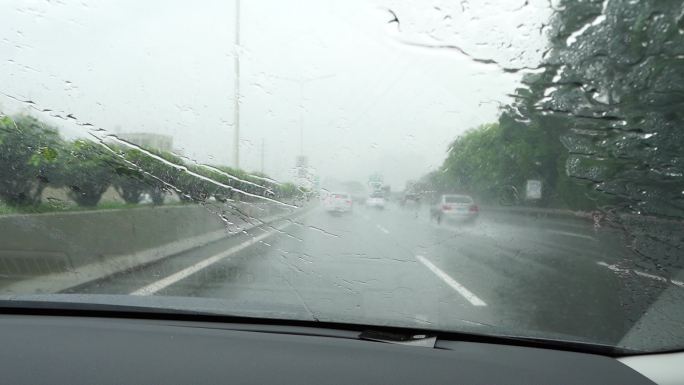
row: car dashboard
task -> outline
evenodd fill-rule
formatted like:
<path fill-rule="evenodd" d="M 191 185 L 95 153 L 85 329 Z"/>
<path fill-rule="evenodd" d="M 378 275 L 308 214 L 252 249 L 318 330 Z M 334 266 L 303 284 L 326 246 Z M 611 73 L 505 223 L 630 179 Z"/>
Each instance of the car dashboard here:
<path fill-rule="evenodd" d="M 67 315 L 4 314 L 0 318 L 0 361 L 3 367 L 2 382 L 12 384 L 62 383 L 67 384 L 112 384 L 135 383 L 158 384 L 196 384 L 223 383 L 280 384 L 284 383 L 315 384 L 361 383 L 366 384 L 598 384 L 653 384 L 650 380 L 616 359 L 600 355 L 540 348 L 468 341 L 439 340 L 429 348 L 371 341 L 357 338 L 359 333 L 352 330 L 337 330 L 333 328 L 267 324 L 200 322 L 186 320 Z"/>

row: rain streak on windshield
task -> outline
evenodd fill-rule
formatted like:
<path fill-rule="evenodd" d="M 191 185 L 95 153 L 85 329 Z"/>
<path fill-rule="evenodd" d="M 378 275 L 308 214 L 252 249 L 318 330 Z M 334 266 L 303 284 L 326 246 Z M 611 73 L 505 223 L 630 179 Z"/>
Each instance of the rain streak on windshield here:
<path fill-rule="evenodd" d="M 128 0 L 107 3 L 15 1 L 0 6 L 6 19 L 0 26 L 0 268 L 1 300 L 66 301 L 193 310 L 243 316 L 337 322 L 526 337 L 610 346 L 622 351 L 649 352 L 684 348 L 681 320 L 684 315 L 684 133 L 684 6 L 682 1 L 555 0 L 423 1 L 396 0 L 348 1 L 209 1 L 200 3 Z"/>

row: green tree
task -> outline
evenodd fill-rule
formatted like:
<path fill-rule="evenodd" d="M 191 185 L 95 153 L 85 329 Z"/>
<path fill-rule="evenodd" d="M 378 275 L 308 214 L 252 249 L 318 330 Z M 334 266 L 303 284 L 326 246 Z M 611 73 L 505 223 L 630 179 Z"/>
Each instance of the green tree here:
<path fill-rule="evenodd" d="M 154 158 L 140 149 L 132 148 L 116 148 L 117 154 L 122 161 L 121 166 L 116 169 L 116 177 L 113 182 L 114 187 L 122 198 L 128 203 L 139 203 L 144 193 L 148 193 L 154 205 L 159 205 L 163 203 L 166 190 L 164 181 L 149 172 L 154 171 L 159 171 L 164 168 L 162 175 L 169 173 L 169 166 L 157 165 Z"/>
<path fill-rule="evenodd" d="M 514 172 L 506 173 L 511 162 L 516 162 L 515 157 L 519 157 L 526 152 L 514 147 L 514 143 L 508 141 L 503 137 L 502 128 L 499 123 L 491 123 L 469 130 L 451 143 L 447 156 L 441 168 L 428 176 L 429 183 L 437 193 L 454 192 L 460 192 L 475 195 L 481 201 L 491 202 L 497 199 L 503 187 L 507 185 L 520 174 L 520 167 L 511 168 Z M 516 163 L 522 163 L 519 159 Z"/>
<path fill-rule="evenodd" d="M 113 186 L 117 192 L 126 203 L 132 204 L 136 204 L 140 202 L 144 193 L 149 190 L 149 185 L 145 180 L 144 174 L 138 170 L 128 167 L 122 165 L 114 170 L 116 174 L 113 180 Z"/>
<path fill-rule="evenodd" d="M 553 29 L 545 74 L 530 86 L 531 96 L 526 104 L 537 107 L 528 117 L 538 122 L 545 118 L 562 123 L 564 132 L 556 133 L 566 150 L 564 174 L 591 187 L 595 199 L 646 213 L 682 216 L 684 212 L 681 192 L 683 187 L 684 157 L 681 151 L 684 139 L 681 129 L 684 122 L 684 62 L 681 58 L 684 41 L 681 1 L 667 0 L 619 1 L 567 1 L 562 1 L 553 21 Z"/>
<path fill-rule="evenodd" d="M 0 197 L 7 203 L 13 205 L 34 205 L 40 203 L 44 188 L 50 183 L 54 182 L 51 178 L 55 171 L 59 160 L 63 155 L 63 142 L 56 129 L 48 126 L 29 116 L 20 115 L 15 117 L 3 116 L 0 120 Z"/>
<path fill-rule="evenodd" d="M 119 156 L 127 162 L 126 167 L 118 169 L 120 176 L 114 183 L 121 195 L 130 194 L 132 200 L 144 191 L 150 194 L 154 202 L 158 204 L 162 202 L 164 193 L 169 189 L 173 189 L 177 192 L 180 199 L 184 201 L 204 201 L 212 196 L 221 202 L 238 197 L 243 200 L 255 200 L 248 195 L 271 197 L 275 195 L 278 183 L 270 179 L 267 175 L 256 173 L 250 174 L 242 170 L 224 166 L 217 166 L 198 164 L 187 164 L 179 157 L 171 153 L 150 149 L 134 149 L 118 150 Z"/>
<path fill-rule="evenodd" d="M 158 205 L 163 203 L 166 192 L 171 189 L 175 189 L 181 199 L 188 200 L 191 198 L 184 192 L 184 186 L 182 182 L 187 181 L 182 176 L 186 167 L 182 160 L 178 157 L 168 152 L 164 152 L 145 148 L 137 149 L 134 148 L 130 149 L 118 149 L 119 157 L 128 162 L 127 166 L 133 168 L 138 167 L 133 174 L 134 180 L 124 180 L 123 183 L 127 184 L 132 194 L 148 192 L 154 204 Z"/>
<path fill-rule="evenodd" d="M 480 127 L 458 138 L 451 147 L 447 159 L 439 172 L 431 174 L 432 183 L 443 189 L 459 189 L 477 193 L 490 200 L 497 194 L 508 202 L 517 202 L 526 179 L 542 179 L 544 194 L 538 205 L 587 210 L 607 206 L 630 209 L 642 213 L 684 216 L 684 200 L 681 193 L 684 189 L 684 155 L 681 151 L 684 139 L 681 129 L 684 123 L 684 61 L 682 56 L 684 20 L 681 16 L 681 1 L 668 0 L 618 1 L 589 0 L 580 2 L 563 0 L 553 17 L 547 57 L 542 64 L 544 72 L 524 76 L 522 85 L 515 93 L 515 102 L 503 109 L 497 127 Z"/>
<path fill-rule="evenodd" d="M 121 168 L 121 163 L 110 153 L 98 144 L 84 140 L 76 140 L 68 146 L 68 153 L 61 161 L 61 183 L 68 188 L 68 196 L 81 206 L 96 206 L 105 192 L 112 184 L 117 175 L 117 169 Z"/>
<path fill-rule="evenodd" d="M 295 184 L 289 182 L 285 183 L 282 183 L 277 189 L 276 197 L 282 199 L 286 199 L 293 198 L 300 195 L 300 191 Z"/>

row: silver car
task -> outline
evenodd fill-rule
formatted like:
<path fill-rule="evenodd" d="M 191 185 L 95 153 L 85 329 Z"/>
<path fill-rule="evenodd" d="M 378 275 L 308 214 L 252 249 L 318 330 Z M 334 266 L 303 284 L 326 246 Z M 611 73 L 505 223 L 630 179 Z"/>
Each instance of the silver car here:
<path fill-rule="evenodd" d="M 431 218 L 437 220 L 438 223 L 441 223 L 442 219 L 452 219 L 467 222 L 473 222 L 479 216 L 479 208 L 471 197 L 467 195 L 453 194 L 443 194 L 438 201 L 431 209 Z"/>

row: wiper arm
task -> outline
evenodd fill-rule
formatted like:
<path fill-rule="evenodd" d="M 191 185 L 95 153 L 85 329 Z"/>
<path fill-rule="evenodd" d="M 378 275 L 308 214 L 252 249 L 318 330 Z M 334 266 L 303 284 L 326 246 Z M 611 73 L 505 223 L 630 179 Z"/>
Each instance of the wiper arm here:
<path fill-rule="evenodd" d="M 385 331 L 371 330 L 367 330 L 360 333 L 358 337 L 359 339 L 364 340 L 388 343 L 430 348 L 434 348 L 437 340 L 437 337 L 433 335 L 405 333 L 393 333 Z"/>

